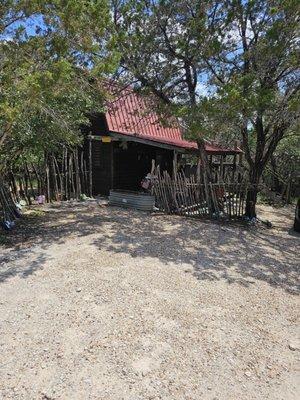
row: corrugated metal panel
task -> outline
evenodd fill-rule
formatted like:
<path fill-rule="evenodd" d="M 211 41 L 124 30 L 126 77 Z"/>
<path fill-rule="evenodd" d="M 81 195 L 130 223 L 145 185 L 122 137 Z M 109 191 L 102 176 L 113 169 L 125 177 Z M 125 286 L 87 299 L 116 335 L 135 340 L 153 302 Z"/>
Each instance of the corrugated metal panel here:
<path fill-rule="evenodd" d="M 147 100 L 143 97 L 136 93 L 129 87 L 118 92 L 116 99 L 108 103 L 106 117 L 109 131 L 120 133 L 128 136 L 134 136 L 142 139 L 146 139 L 163 143 L 186 149 L 197 149 L 197 144 L 194 142 L 187 141 L 182 138 L 182 132 L 176 121 L 173 121 L 172 126 L 163 126 L 156 114 L 150 111 L 151 105 L 147 104 Z M 216 153 L 241 152 L 241 149 L 229 149 L 210 143 L 206 143 L 206 149 L 208 153 Z"/>
<path fill-rule="evenodd" d="M 139 210 L 148 211 L 153 211 L 154 206 L 155 202 L 155 197 L 147 194 L 131 192 L 129 191 L 123 191 L 111 190 L 109 197 L 109 204 L 122 207 L 134 208 Z"/>

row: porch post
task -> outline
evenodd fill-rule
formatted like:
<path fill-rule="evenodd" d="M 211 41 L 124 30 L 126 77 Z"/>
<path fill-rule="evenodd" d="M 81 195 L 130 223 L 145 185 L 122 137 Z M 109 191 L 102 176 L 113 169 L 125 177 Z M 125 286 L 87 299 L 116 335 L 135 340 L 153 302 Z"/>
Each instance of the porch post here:
<path fill-rule="evenodd" d="M 201 180 L 201 162 L 199 154 L 197 154 L 197 166 L 196 175 L 197 183 L 200 184 Z"/>
<path fill-rule="evenodd" d="M 114 189 L 114 152 L 113 143 L 114 143 L 112 140 L 111 145 L 111 189 Z"/>
<path fill-rule="evenodd" d="M 220 157 L 220 177 L 222 181 L 224 178 L 224 164 L 225 158 L 226 156 L 222 154 Z"/>
<path fill-rule="evenodd" d="M 177 157 L 178 155 L 176 150 L 174 150 L 173 157 L 173 178 L 176 179 L 177 175 Z"/>

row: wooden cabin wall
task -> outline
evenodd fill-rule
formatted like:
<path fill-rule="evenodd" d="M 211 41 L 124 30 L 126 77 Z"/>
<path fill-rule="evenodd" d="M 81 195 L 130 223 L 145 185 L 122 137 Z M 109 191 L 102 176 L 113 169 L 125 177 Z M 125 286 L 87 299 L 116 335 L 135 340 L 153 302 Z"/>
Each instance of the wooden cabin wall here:
<path fill-rule="evenodd" d="M 113 151 L 113 142 L 109 143 L 103 143 L 97 140 L 92 140 L 92 187 L 93 195 L 97 195 L 101 194 L 104 195 L 108 195 L 110 190 L 112 186 L 112 173 Z"/>

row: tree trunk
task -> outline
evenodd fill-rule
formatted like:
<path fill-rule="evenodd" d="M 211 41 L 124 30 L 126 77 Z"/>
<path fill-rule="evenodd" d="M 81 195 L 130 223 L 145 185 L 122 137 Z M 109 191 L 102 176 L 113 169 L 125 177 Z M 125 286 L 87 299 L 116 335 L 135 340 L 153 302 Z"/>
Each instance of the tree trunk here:
<path fill-rule="evenodd" d="M 216 211 L 212 199 L 213 194 L 210 191 L 212 180 L 211 166 L 210 165 L 205 147 L 205 143 L 204 139 L 200 138 L 197 141 L 198 148 L 200 161 L 201 161 L 201 166 L 203 171 L 203 175 L 205 190 L 207 202 L 207 205 L 210 216 L 211 215 Z"/>
<path fill-rule="evenodd" d="M 273 186 L 276 193 L 280 193 L 281 191 L 281 185 L 279 181 L 278 176 L 277 165 L 276 160 L 274 155 L 273 154 L 270 158 L 270 162 L 273 172 Z"/>
<path fill-rule="evenodd" d="M 202 139 L 198 139 L 197 142 L 199 152 L 199 156 L 203 170 L 204 177 L 205 175 L 209 184 L 210 183 L 212 182 L 212 178 L 211 167 L 208 158 L 207 153 L 205 147 L 205 141 Z"/>
<path fill-rule="evenodd" d="M 260 181 L 262 174 L 262 168 L 256 165 L 253 165 L 249 173 L 249 180 L 250 186 L 247 193 L 246 201 L 245 216 L 252 219 L 252 218 L 256 218 L 256 208 L 258 189 L 258 185 Z"/>

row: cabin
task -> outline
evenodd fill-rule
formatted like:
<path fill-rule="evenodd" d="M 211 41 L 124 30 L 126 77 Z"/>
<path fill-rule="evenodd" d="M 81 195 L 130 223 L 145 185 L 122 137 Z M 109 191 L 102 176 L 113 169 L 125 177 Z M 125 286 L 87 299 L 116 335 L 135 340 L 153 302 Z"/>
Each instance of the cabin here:
<path fill-rule="evenodd" d="M 90 116 L 90 125 L 86 147 L 92 164 L 92 172 L 91 177 L 93 195 L 108 195 L 111 189 L 131 190 L 135 191 L 141 189 L 141 181 L 151 170 L 152 162 L 160 166 L 161 171 L 165 170 L 172 174 L 174 167 L 174 162 L 178 163 L 186 157 L 197 154 L 197 144 L 183 139 L 182 131 L 179 126 L 178 122 L 169 120 L 164 124 L 155 112 L 149 111 L 154 109 L 149 101 L 130 88 L 124 88 L 116 92 L 107 104 L 106 113 L 95 113 Z M 211 142 L 206 142 L 206 150 L 212 163 L 215 156 L 220 156 L 223 162 L 227 156 L 235 156 L 242 153 L 238 147 L 232 148 L 226 148 Z"/>

